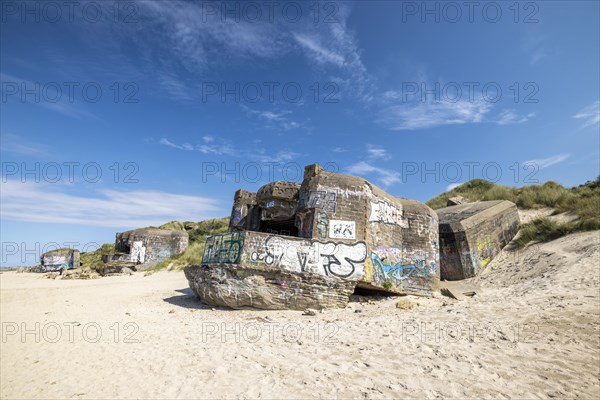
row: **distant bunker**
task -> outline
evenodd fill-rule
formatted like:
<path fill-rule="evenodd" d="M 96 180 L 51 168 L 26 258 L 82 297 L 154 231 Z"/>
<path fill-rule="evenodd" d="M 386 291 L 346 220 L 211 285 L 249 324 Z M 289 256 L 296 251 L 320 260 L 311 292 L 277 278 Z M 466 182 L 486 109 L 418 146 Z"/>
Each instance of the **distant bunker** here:
<path fill-rule="evenodd" d="M 304 179 L 301 184 L 289 182 L 273 182 L 263 186 L 255 193 L 239 190 L 235 193 L 229 227 L 230 233 L 212 236 L 207 239 L 201 265 L 186 267 L 185 272 L 192 289 L 205 303 L 240 308 L 291 309 L 344 307 L 355 290 L 430 296 L 436 290 L 440 278 L 438 244 L 438 222 L 436 212 L 418 201 L 394 197 L 362 178 L 330 172 L 316 164 L 305 167 Z"/>
<path fill-rule="evenodd" d="M 42 272 L 57 271 L 64 269 L 70 269 L 79 268 L 80 264 L 80 251 L 75 249 L 63 248 L 46 252 L 41 255 L 40 260 L 41 270 Z"/>
<path fill-rule="evenodd" d="M 130 265 L 137 269 L 147 269 L 166 259 L 172 255 L 184 252 L 188 246 L 189 237 L 187 231 L 152 228 L 143 228 L 116 234 L 115 245 L 115 253 L 111 255 L 103 257 L 103 261 L 110 263 L 119 263 L 125 265 Z"/>
<path fill-rule="evenodd" d="M 512 239 L 518 231 L 520 222 L 517 208 L 515 204 L 509 201 L 500 200 L 469 203 L 438 209 L 439 223 L 441 279 L 446 280 L 460 280 L 476 276 Z"/>

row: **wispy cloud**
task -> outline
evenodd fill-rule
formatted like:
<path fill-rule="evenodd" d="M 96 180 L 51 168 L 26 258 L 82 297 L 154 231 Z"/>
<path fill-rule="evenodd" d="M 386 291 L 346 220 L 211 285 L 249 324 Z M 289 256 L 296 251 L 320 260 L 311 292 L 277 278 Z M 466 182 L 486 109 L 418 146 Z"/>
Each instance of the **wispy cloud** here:
<path fill-rule="evenodd" d="M 525 116 L 519 115 L 513 110 L 505 110 L 497 116 L 493 122 L 497 123 L 498 125 L 502 125 L 517 124 L 526 122 L 531 118 L 535 117 L 535 113 L 529 113 Z"/>
<path fill-rule="evenodd" d="M 522 48 L 524 52 L 528 55 L 530 65 L 536 65 L 545 58 L 549 56 L 553 51 L 547 46 L 545 37 L 539 33 L 529 32 L 524 36 L 522 44 Z"/>
<path fill-rule="evenodd" d="M 391 158 L 391 157 L 386 150 L 380 147 L 377 147 L 371 144 L 367 144 L 366 150 L 367 150 L 368 157 L 372 159 L 387 160 Z"/>
<path fill-rule="evenodd" d="M 255 116 L 266 122 L 268 127 L 275 129 L 286 131 L 303 127 L 303 124 L 297 121 L 291 119 L 292 111 L 288 110 L 278 110 L 274 111 L 262 110 L 258 110 L 252 109 L 242 104 L 242 107 L 248 115 Z"/>
<path fill-rule="evenodd" d="M 45 109 L 73 118 L 81 120 L 86 119 L 95 118 L 95 115 L 81 107 L 76 105 L 76 103 L 71 103 L 66 95 L 56 96 L 53 94 L 46 94 L 42 96 L 43 93 L 49 93 L 48 90 L 42 90 L 40 83 L 33 82 L 4 73 L 0 73 L 0 81 L 5 91 L 14 86 L 17 90 L 16 94 L 7 93 L 3 93 L 6 99 L 14 99 L 17 101 L 24 102 L 45 108 Z M 22 94 L 22 88 L 30 89 L 34 94 L 23 96 Z"/>
<path fill-rule="evenodd" d="M 221 18 L 219 11 L 212 13 L 204 3 L 175 0 L 167 2 L 145 0 L 137 2 L 138 17 L 144 21 L 143 27 L 125 25 L 123 36 L 135 41 L 137 46 L 144 52 L 148 70 L 157 75 L 159 85 L 176 100 L 187 101 L 197 98 L 201 92 L 197 86 L 195 77 L 206 72 L 212 68 L 219 68 L 223 65 L 240 64 L 251 59 L 255 62 L 276 58 L 286 53 L 291 49 L 290 38 L 278 23 L 255 23 L 247 19 L 237 20 L 233 17 Z M 224 7 L 226 3 L 214 3 L 215 7 Z"/>
<path fill-rule="evenodd" d="M 251 158 L 259 161 L 265 163 L 288 163 L 293 161 L 301 155 L 299 153 L 285 149 L 271 152 L 267 152 L 265 149 L 261 149 L 253 155 L 252 154 Z"/>
<path fill-rule="evenodd" d="M 190 151 L 198 151 L 204 154 L 227 155 L 235 155 L 236 151 L 234 147 L 227 142 L 222 141 L 216 142 L 214 137 L 210 136 L 203 136 L 202 139 L 203 143 L 194 145 L 186 142 L 187 143 L 177 144 L 165 138 L 160 139 L 159 143 L 166 146 L 181 150 Z"/>
<path fill-rule="evenodd" d="M 332 152 L 339 153 L 343 153 L 349 151 L 345 148 L 340 147 L 336 147 L 332 149 Z"/>
<path fill-rule="evenodd" d="M 29 156 L 37 156 L 47 154 L 47 150 L 45 146 L 38 143 L 32 143 L 28 141 L 24 138 L 20 136 L 12 134 L 6 133 L 0 133 L 0 150 L 6 152 Z"/>
<path fill-rule="evenodd" d="M 0 214 L 2 219 L 42 223 L 67 224 L 76 224 L 90 226 L 134 228 L 161 224 L 170 220 L 200 220 L 226 213 L 218 200 L 207 197 L 183 195 L 151 190 L 121 191 L 105 189 L 86 193 L 85 197 L 67 192 L 64 185 L 41 183 L 35 183 L 7 180 L 3 185 L 0 195 L 2 205 Z"/>
<path fill-rule="evenodd" d="M 323 67 L 334 67 L 336 72 L 336 79 L 332 79 L 339 85 L 343 87 L 343 91 L 348 93 L 365 102 L 369 102 L 373 99 L 374 84 L 362 60 L 358 43 L 354 35 L 347 26 L 347 22 L 350 12 L 349 8 L 343 4 L 338 4 L 338 10 L 336 14 L 337 22 L 322 24 L 316 30 L 314 26 L 306 26 L 303 31 L 293 33 L 293 38 L 302 50 L 305 56 L 315 65 Z"/>
<path fill-rule="evenodd" d="M 486 115 L 491 111 L 491 104 L 484 101 L 471 102 L 463 100 L 455 102 L 421 102 L 409 104 L 404 104 L 391 106 L 383 110 L 378 120 L 383 125 L 392 130 L 414 130 L 435 127 L 445 125 L 451 125 L 484 122 Z"/>
<path fill-rule="evenodd" d="M 380 168 L 366 162 L 362 161 L 348 167 L 347 172 L 351 174 L 362 176 L 375 175 L 380 183 L 385 187 L 387 187 L 397 183 L 401 181 L 401 176 L 399 172 L 391 170 Z"/>
<path fill-rule="evenodd" d="M 165 138 L 161 138 L 159 142 L 160 144 L 168 146 L 174 148 L 182 150 L 187 150 L 189 151 L 194 150 L 194 146 L 188 143 L 184 143 L 180 145 L 174 143 Z"/>
<path fill-rule="evenodd" d="M 557 155 L 542 159 L 534 159 L 526 161 L 522 164 L 533 164 L 537 166 L 540 170 L 551 166 L 557 164 L 566 160 L 570 157 L 570 154 L 559 154 Z"/>
<path fill-rule="evenodd" d="M 297 33 L 293 35 L 293 38 L 304 48 L 310 58 L 320 64 L 332 64 L 338 67 L 344 67 L 345 63 L 346 63 L 344 55 L 336 53 L 336 49 L 330 49 L 321 43 L 321 37 L 314 34 L 303 34 Z"/>
<path fill-rule="evenodd" d="M 579 111 L 573 118 L 579 119 L 584 121 L 582 128 L 585 128 L 591 126 L 596 125 L 600 123 L 600 101 L 597 101 Z"/>

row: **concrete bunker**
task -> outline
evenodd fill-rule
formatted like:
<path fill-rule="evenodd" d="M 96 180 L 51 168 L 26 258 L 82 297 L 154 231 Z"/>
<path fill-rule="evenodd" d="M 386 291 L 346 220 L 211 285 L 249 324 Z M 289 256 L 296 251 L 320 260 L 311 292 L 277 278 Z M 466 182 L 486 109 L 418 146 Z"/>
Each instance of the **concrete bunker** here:
<path fill-rule="evenodd" d="M 189 236 L 187 231 L 152 228 L 143 228 L 115 234 L 115 254 L 102 257 L 104 262 L 113 263 L 120 263 L 124 265 L 132 266 L 137 269 L 144 269 L 149 268 L 171 256 L 171 255 L 181 253 L 186 250 L 188 246 Z"/>
<path fill-rule="evenodd" d="M 40 267 L 41 272 L 59 271 L 65 269 L 72 269 L 80 267 L 80 251 L 75 249 L 66 248 L 62 248 L 43 253 L 40 257 Z"/>
<path fill-rule="evenodd" d="M 476 276 L 512 239 L 518 231 L 520 222 L 516 205 L 510 201 L 498 200 L 462 204 L 438 209 L 439 223 L 441 280 L 460 280 Z"/>
<path fill-rule="evenodd" d="M 225 305 L 236 308 L 249 306 L 261 308 L 344 307 L 355 288 L 397 294 L 432 295 L 439 281 L 438 224 L 436 212 L 418 201 L 394 197 L 362 178 L 330 172 L 315 164 L 305 167 L 303 183 L 273 182 L 263 186 L 255 193 L 239 190 L 235 193 L 229 227 L 230 233 L 209 237 L 206 243 L 201 266 L 187 267 L 185 271 L 191 287 L 202 300 L 210 304 Z"/>

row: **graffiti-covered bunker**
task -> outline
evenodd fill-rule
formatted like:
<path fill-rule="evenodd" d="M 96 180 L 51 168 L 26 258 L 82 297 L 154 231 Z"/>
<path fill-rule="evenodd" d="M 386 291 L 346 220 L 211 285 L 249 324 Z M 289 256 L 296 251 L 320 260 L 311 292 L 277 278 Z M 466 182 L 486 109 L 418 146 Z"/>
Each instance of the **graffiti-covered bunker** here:
<path fill-rule="evenodd" d="M 117 233 L 115 240 L 115 253 L 104 257 L 104 262 L 120 263 L 138 269 L 147 269 L 175 254 L 182 253 L 188 248 L 189 236 L 186 231 L 154 228 L 143 228 L 124 232 Z"/>
<path fill-rule="evenodd" d="M 75 249 L 65 248 L 52 250 L 44 253 L 40 256 L 40 261 L 41 271 L 46 272 L 53 271 L 57 271 L 65 269 L 72 269 L 80 267 L 80 251 Z"/>
<path fill-rule="evenodd" d="M 354 289 L 430 296 L 436 289 L 439 281 L 438 224 L 436 212 L 418 201 L 394 197 L 362 178 L 325 171 L 318 163 L 305 167 L 303 183 L 273 182 L 261 187 L 255 194 L 240 189 L 235 193 L 228 233 L 207 238 L 201 265 L 186 267 L 185 272 L 192 289 L 205 303 L 236 308 L 251 307 L 271 309 L 291 309 L 345 307 Z"/>

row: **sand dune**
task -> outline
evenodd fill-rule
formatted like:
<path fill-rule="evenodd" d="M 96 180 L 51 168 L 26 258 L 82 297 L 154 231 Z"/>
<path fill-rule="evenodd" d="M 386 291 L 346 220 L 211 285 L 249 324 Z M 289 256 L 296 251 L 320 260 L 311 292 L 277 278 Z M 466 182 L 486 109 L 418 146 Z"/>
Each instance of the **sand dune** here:
<path fill-rule="evenodd" d="M 4 273 L 0 275 L 2 335 L 0 382 L 2 398 L 385 398 L 397 397 L 435 398 L 596 398 L 600 393 L 600 305 L 599 290 L 600 232 L 580 233 L 518 252 L 503 251 L 477 279 L 482 289 L 476 296 L 459 301 L 443 297 L 429 299 L 407 296 L 420 306 L 403 311 L 395 306 L 399 298 L 351 302 L 347 309 L 327 311 L 313 316 L 303 316 L 301 312 L 213 309 L 203 305 L 191 293 L 182 272 L 162 272 L 146 277 L 139 274 L 86 281 L 49 280 L 35 274 Z"/>

